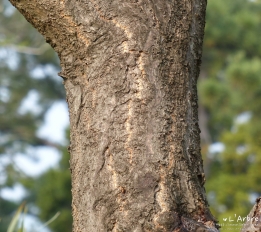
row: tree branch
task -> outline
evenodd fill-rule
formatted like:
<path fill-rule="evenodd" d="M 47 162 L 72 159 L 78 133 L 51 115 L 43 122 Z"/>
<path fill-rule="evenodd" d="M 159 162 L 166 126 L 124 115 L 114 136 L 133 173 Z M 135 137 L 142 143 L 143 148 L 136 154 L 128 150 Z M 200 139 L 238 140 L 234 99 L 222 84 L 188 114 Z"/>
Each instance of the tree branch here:
<path fill-rule="evenodd" d="M 77 25 L 74 20 L 72 16 L 67 9 L 64 1 L 52 0 L 39 0 L 35 1 L 25 0 L 9 0 L 31 24 L 43 35 L 46 40 L 46 42 L 50 44 L 58 54 L 60 56 L 62 52 L 68 49 L 69 51 L 75 50 L 73 46 L 73 41 L 78 39 L 80 36 L 76 36 L 79 31 Z"/>

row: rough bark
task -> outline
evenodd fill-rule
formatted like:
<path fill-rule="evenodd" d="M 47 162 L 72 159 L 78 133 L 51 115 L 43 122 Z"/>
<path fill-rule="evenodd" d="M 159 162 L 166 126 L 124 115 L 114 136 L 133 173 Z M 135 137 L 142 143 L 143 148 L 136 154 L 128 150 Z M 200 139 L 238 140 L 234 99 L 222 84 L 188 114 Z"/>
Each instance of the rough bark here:
<path fill-rule="evenodd" d="M 256 204 L 255 204 L 247 217 L 246 219 L 245 217 L 245 223 L 242 229 L 241 228 L 241 232 L 257 232 L 261 231 L 261 197 L 260 197 L 256 200 Z"/>
<path fill-rule="evenodd" d="M 10 0 L 23 15 L 33 24 L 52 46 L 59 56 L 62 70 L 60 74 L 64 79 L 70 113 L 71 139 L 70 145 L 72 181 L 74 232 L 82 231 L 87 232 L 131 231 L 135 232 L 150 231 L 166 232 L 175 231 L 217 231 L 214 219 L 209 210 L 205 194 L 198 122 L 196 82 L 199 74 L 205 16 L 206 0 L 128 0 L 124 1 L 116 0 Z"/>

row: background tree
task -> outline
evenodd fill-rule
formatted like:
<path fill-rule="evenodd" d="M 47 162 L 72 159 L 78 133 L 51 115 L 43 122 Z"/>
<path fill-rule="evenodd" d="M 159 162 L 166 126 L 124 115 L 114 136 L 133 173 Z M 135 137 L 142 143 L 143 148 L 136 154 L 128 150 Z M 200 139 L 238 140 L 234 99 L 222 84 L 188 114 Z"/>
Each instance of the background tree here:
<path fill-rule="evenodd" d="M 0 30 L 0 131 L 1 138 L 0 147 L 1 180 L 0 189 L 5 187 L 14 185 L 21 182 L 32 182 L 32 178 L 27 176 L 17 168 L 16 164 L 13 162 L 18 152 L 27 155 L 28 159 L 36 159 L 31 148 L 49 146 L 61 149 L 62 145 L 39 136 L 38 131 L 39 127 L 43 124 L 45 115 L 53 104 L 58 101 L 64 100 L 65 96 L 61 80 L 57 75 L 59 68 L 59 62 L 57 56 L 50 47 L 45 42 L 41 35 L 34 29 L 8 1 L 0 0 L 0 19 L 1 23 Z M 0 197 L 0 215 L 1 219 L 0 224 L 0 231 L 6 231 L 6 230 L 14 211 L 18 208 L 19 202 L 15 203 L 6 200 Z M 30 108 L 24 103 L 29 101 L 34 102 Z M 68 228 L 70 228 L 70 222 L 71 218 L 69 215 L 68 220 Z M 54 215 L 49 213 L 47 220 Z M 69 191 L 66 198 L 70 198 Z M 66 170 L 63 176 L 66 177 Z M 64 217 L 62 213 L 60 218 Z M 67 205 L 71 205 L 68 201 Z M 57 211 L 61 211 L 61 207 Z"/>
<path fill-rule="evenodd" d="M 261 53 L 261 46 L 259 40 L 261 33 L 260 29 L 261 25 L 261 20 L 260 15 L 261 5 L 261 1 L 247 1 L 243 0 L 235 1 L 208 1 L 208 10 L 204 44 L 203 61 L 201 77 L 199 84 L 200 105 L 204 106 L 203 115 L 206 119 L 202 126 L 203 133 L 203 149 L 207 179 L 206 187 L 211 207 L 214 214 L 222 224 L 224 222 L 223 218 L 234 217 L 235 214 L 243 216 L 247 215 L 255 199 L 261 194 L 260 187 L 260 177 L 259 172 L 261 152 L 260 141 L 261 128 L 260 123 L 260 118 L 261 104 L 260 100 L 261 92 L 261 61 L 260 57 Z M 214 142 L 222 142 L 226 148 L 223 152 L 214 154 L 209 153 L 207 149 L 208 145 Z M 230 229 L 230 231 L 239 231 L 239 228 Z M 225 227 L 223 231 L 227 231 Z"/>
<path fill-rule="evenodd" d="M 47 221 L 49 219 L 58 212 L 60 213 L 58 217 L 51 223 L 50 222 L 49 228 L 56 232 L 68 232 L 72 231 L 71 200 L 72 202 L 71 193 L 71 175 L 69 169 L 69 155 L 68 151 L 65 146 L 63 150 L 62 158 L 57 169 L 51 169 L 49 170 L 38 178 L 33 180 L 28 180 L 24 183 L 27 188 L 31 190 L 29 197 L 25 200 L 28 202 L 33 202 L 40 210 L 39 216 L 43 221 Z"/>

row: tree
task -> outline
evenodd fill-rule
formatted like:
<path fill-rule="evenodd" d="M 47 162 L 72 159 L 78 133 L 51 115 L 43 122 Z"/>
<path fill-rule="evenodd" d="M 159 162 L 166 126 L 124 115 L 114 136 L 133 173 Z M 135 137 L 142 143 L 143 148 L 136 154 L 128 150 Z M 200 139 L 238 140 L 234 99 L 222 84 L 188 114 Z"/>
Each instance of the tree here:
<path fill-rule="evenodd" d="M 63 77 L 70 114 L 70 145 L 72 181 L 74 231 L 217 231 L 215 221 L 208 208 L 204 186 L 204 175 L 201 158 L 197 108 L 197 93 L 196 86 L 201 56 L 206 4 L 206 0 L 184 1 L 142 1 L 130 0 L 126 2 L 116 1 L 58 1 L 48 0 L 30 1 L 11 0 L 12 4 L 32 23 L 52 46 L 60 58 L 62 70 L 59 75 Z"/>
<path fill-rule="evenodd" d="M 261 8 L 261 2 L 244 0 L 232 1 L 219 0 L 221 1 L 208 0 L 208 8 L 207 21 L 204 40 L 203 59 L 199 84 L 199 99 L 207 114 L 207 125 L 210 142 L 223 142 L 225 150 L 219 154 L 207 154 L 206 149 L 203 144 L 202 151 L 205 162 L 205 167 L 207 179 L 206 189 L 208 193 L 211 210 L 221 223 L 226 224 L 223 218 L 235 217 L 234 215 L 245 217 L 249 211 L 256 197 L 261 195 L 259 168 L 261 163 L 260 154 L 261 150 L 260 143 L 260 134 L 261 130 L 260 121 L 261 104 L 260 100 L 261 88 L 261 78 L 260 74 L 261 70 L 261 48 L 259 40 L 261 33 L 259 29 L 261 25 L 261 19 L 259 15 Z M 239 228 L 230 228 L 229 231 L 239 231 Z M 227 231 L 227 227 L 224 225 L 222 230 Z"/>

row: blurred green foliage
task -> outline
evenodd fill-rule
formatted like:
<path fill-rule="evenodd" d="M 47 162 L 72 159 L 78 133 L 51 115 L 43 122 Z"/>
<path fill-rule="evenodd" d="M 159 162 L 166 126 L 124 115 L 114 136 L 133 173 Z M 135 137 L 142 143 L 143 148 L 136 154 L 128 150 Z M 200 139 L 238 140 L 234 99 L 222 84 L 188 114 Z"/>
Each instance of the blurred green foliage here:
<path fill-rule="evenodd" d="M 24 215 L 26 214 L 27 210 L 27 209 L 24 203 L 20 205 L 12 219 L 8 227 L 7 232 L 25 232 L 24 227 Z M 19 223 L 20 222 L 22 223 Z"/>
<path fill-rule="evenodd" d="M 204 113 L 208 120 L 206 124 L 210 139 L 202 143 L 202 147 L 207 175 L 206 188 L 212 212 L 218 219 L 221 224 L 225 223 L 221 231 L 240 231 L 235 227 L 228 228 L 223 218 L 235 219 L 235 215 L 245 217 L 249 212 L 253 204 L 253 200 L 261 194 L 261 176 L 259 171 L 261 166 L 261 125 L 260 121 L 261 109 L 261 45 L 260 41 L 261 35 L 261 1 L 239 0 L 235 1 L 217 0 L 209 0 L 208 2 L 205 37 L 204 43 L 203 60 L 200 79 L 198 84 L 200 104 L 204 109 Z M 206 147 L 212 142 L 221 142 L 226 146 L 222 153 L 211 154 Z"/>
<path fill-rule="evenodd" d="M 37 130 L 44 122 L 44 116 L 55 102 L 60 101 L 65 101 L 65 92 L 63 87 L 61 78 L 56 75 L 59 70 L 59 61 L 57 56 L 48 44 L 46 44 L 43 38 L 7 0 L 0 0 L 0 113 L 0 169 L 1 173 L 0 190 L 7 186 L 11 187 L 20 181 L 28 190 L 28 195 L 25 199 L 28 203 L 29 214 L 35 214 L 36 210 L 30 210 L 30 205 L 34 204 L 39 210 L 39 214 L 34 215 L 40 217 L 44 223 L 51 218 L 55 213 L 60 212 L 60 216 L 53 222 L 49 225 L 57 232 L 62 232 L 71 231 L 71 200 L 69 164 L 69 156 L 64 146 L 53 142 L 38 136 Z M 29 150 L 33 147 L 42 147 L 45 146 L 51 146 L 59 150 L 61 154 L 64 154 L 57 170 L 50 170 L 46 173 L 37 179 L 27 176 L 17 168 L 15 164 L 12 160 L 17 153 L 22 153 L 33 159 L 32 154 L 29 154 Z M 20 202 L 11 202 L 5 199 L 0 196 L 0 231 L 6 231 Z M 25 101 L 29 99 L 36 102 L 30 108 L 25 108 Z M 10 160 L 6 163 L 7 158 Z"/>
<path fill-rule="evenodd" d="M 31 190 L 30 195 L 25 199 L 29 202 L 34 202 L 39 207 L 40 211 L 39 216 L 43 221 L 47 221 L 50 217 L 58 212 L 61 214 L 48 226 L 55 232 L 68 232 L 72 231 L 72 227 L 71 204 L 72 200 L 71 195 L 71 180 L 69 168 L 69 154 L 67 148 L 63 146 L 62 151 L 62 158 L 60 161 L 58 168 L 49 170 L 38 178 L 33 180 L 27 179 L 22 180 L 22 182 L 27 188 Z"/>

